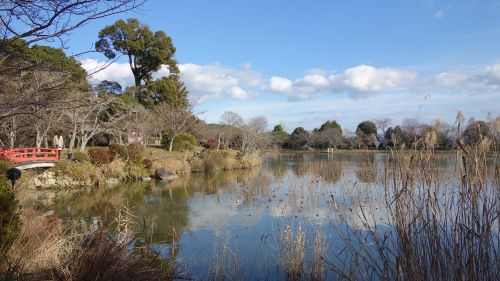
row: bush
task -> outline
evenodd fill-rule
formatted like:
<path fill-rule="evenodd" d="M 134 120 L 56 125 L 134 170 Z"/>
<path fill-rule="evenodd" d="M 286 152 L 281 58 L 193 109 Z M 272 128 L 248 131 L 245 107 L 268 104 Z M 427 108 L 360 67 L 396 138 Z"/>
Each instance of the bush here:
<path fill-rule="evenodd" d="M 62 176 L 66 175 L 75 180 L 88 182 L 89 181 L 94 182 L 100 180 L 100 174 L 96 167 L 89 162 L 80 162 L 80 163 L 69 161 L 59 161 L 54 168 L 55 176 Z"/>
<path fill-rule="evenodd" d="M 74 151 L 73 154 L 73 159 L 78 162 L 90 162 L 91 160 L 89 156 L 84 152 L 78 151 Z"/>
<path fill-rule="evenodd" d="M 9 182 L 5 176 L 5 173 L 0 175 L 0 260 L 4 260 L 4 256 L 14 241 L 16 237 L 19 230 L 20 224 L 20 220 L 19 215 L 17 212 L 17 202 L 15 198 L 14 192 Z"/>
<path fill-rule="evenodd" d="M 101 165 L 100 169 L 102 174 L 107 178 L 113 178 L 121 180 L 123 180 L 127 178 L 126 171 L 126 164 L 120 157 L 116 157 L 111 163 Z"/>
<path fill-rule="evenodd" d="M 8 161 L 1 159 L 0 160 L 0 175 L 6 175 L 7 170 L 11 168 L 12 166 Z"/>
<path fill-rule="evenodd" d="M 113 144 L 109 146 L 109 150 L 111 153 L 115 153 L 121 158 L 127 162 L 130 161 L 136 162 L 140 162 L 141 161 L 144 148 L 142 145 L 134 144 L 126 145 Z"/>
<path fill-rule="evenodd" d="M 142 176 L 146 176 L 150 174 L 149 173 L 142 162 L 141 161 L 137 162 L 132 161 L 128 161 L 125 167 L 125 169 L 126 175 L 128 179 L 138 179 L 142 177 Z"/>
<path fill-rule="evenodd" d="M 93 147 L 88 150 L 88 153 L 90 161 L 91 162 L 95 165 L 97 165 L 108 164 L 112 162 L 116 156 L 116 152 L 106 148 L 98 147 Z"/>
<path fill-rule="evenodd" d="M 187 133 L 183 133 L 176 137 L 173 142 L 173 150 L 176 151 L 182 151 L 180 152 L 186 151 L 190 151 L 194 149 L 196 147 L 197 143 L 196 137 L 191 134 Z"/>
<path fill-rule="evenodd" d="M 204 171 L 211 172 L 215 171 L 231 169 L 230 159 L 227 152 L 207 150 L 198 158 L 193 159 L 192 163 L 191 163 L 193 171 Z"/>
<path fill-rule="evenodd" d="M 197 141 L 196 137 L 191 134 L 187 133 L 183 133 L 174 138 L 174 140 L 172 146 L 172 150 L 175 151 L 179 151 L 181 152 L 193 150 L 197 145 Z M 161 143 L 163 148 L 168 149 L 170 144 L 170 139 L 167 135 L 162 137 L 162 141 Z"/>
<path fill-rule="evenodd" d="M 207 140 L 206 144 L 206 148 L 211 149 L 217 149 L 218 145 L 219 147 L 219 143 L 218 141 L 213 139 L 208 139 L 210 140 Z"/>

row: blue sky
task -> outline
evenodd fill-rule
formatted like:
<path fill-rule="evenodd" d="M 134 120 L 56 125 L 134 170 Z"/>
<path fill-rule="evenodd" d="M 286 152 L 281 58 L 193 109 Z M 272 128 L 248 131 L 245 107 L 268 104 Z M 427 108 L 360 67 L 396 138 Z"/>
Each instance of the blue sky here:
<path fill-rule="evenodd" d="M 439 117 L 452 124 L 457 110 L 462 110 L 467 117 L 486 118 L 487 111 L 500 116 L 500 1 L 431 0 L 351 1 L 218 1 L 171 1 L 149 0 L 140 11 L 96 21 L 74 32 L 69 38 L 67 53 L 77 53 L 91 48 L 100 29 L 120 18 L 135 17 L 155 30 L 164 30 L 171 36 L 177 49 L 176 58 L 180 65 L 183 77 L 190 91 L 195 112 L 208 122 L 217 122 L 224 111 L 232 110 L 247 118 L 258 115 L 266 116 L 271 126 L 282 121 L 289 131 L 300 124 L 310 130 L 329 119 L 337 119 L 345 128 L 353 130 L 358 123 L 366 119 L 391 118 L 396 125 L 406 118 L 416 118 L 424 123 Z M 131 73 L 124 61 L 119 62 L 94 76 L 96 80 L 116 80 L 125 85 L 132 84 Z M 105 58 L 98 54 L 88 54 L 79 58 L 90 69 L 103 62 Z M 166 73 L 163 69 L 158 76 Z"/>

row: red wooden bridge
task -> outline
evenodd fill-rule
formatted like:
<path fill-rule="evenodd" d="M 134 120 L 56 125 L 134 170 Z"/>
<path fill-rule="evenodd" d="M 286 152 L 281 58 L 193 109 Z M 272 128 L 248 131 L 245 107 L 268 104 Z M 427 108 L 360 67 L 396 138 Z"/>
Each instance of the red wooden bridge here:
<path fill-rule="evenodd" d="M 53 167 L 59 159 L 59 150 L 52 148 L 42 148 L 39 147 L 35 148 L 4 148 L 0 149 L 0 158 L 7 160 L 9 162 L 19 169 L 25 169 L 45 167 Z"/>

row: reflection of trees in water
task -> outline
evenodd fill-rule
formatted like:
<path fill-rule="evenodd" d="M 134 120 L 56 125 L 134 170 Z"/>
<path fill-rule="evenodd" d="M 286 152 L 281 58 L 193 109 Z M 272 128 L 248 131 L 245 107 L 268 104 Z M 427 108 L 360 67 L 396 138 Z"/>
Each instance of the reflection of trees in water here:
<path fill-rule="evenodd" d="M 184 187 L 176 187 L 162 186 L 160 181 L 159 185 L 154 183 L 140 193 L 136 193 L 137 198 L 134 198 L 133 204 L 136 205 L 134 210 L 136 215 L 142 220 L 142 226 L 138 235 L 146 239 L 150 242 L 165 242 L 170 244 L 175 240 L 179 238 L 176 233 L 182 233 L 188 222 L 187 218 L 189 209 L 187 202 L 194 192 Z"/>
<path fill-rule="evenodd" d="M 375 175 L 375 170 L 367 169 L 361 169 L 356 171 L 356 175 L 359 180 L 363 182 L 370 183 L 371 183 L 375 182 L 376 174 Z"/>
<path fill-rule="evenodd" d="M 363 155 L 365 156 L 360 161 L 356 161 L 356 175 L 359 180 L 363 182 L 372 183 L 374 183 L 376 178 L 376 169 L 375 154 L 371 153 L 370 154 Z"/>
<path fill-rule="evenodd" d="M 301 161 L 292 166 L 292 172 L 297 176 L 302 177 L 300 176 L 305 176 L 306 174 L 310 163 L 309 162 L 305 162 Z"/>
<path fill-rule="evenodd" d="M 327 182 L 331 183 L 335 183 L 341 178 L 343 170 L 343 162 L 335 160 L 325 161 L 324 159 L 319 161 L 305 161 L 297 162 L 292 168 L 292 170 L 296 176 L 303 176 L 307 175 L 314 176 L 318 176 Z"/>
<path fill-rule="evenodd" d="M 241 183 L 246 181 L 250 178 L 254 177 L 260 173 L 260 167 L 256 167 L 251 169 L 242 169 L 227 171 L 222 171 L 210 173 L 195 173 L 181 176 L 167 185 L 171 188 L 176 187 L 174 188 L 183 187 L 207 194 L 215 194 L 221 188 L 225 188 L 230 187 L 235 184 Z"/>
<path fill-rule="evenodd" d="M 96 221 L 102 226 L 114 227 L 115 223 L 114 219 L 118 214 L 120 208 L 130 201 L 130 197 L 136 192 L 141 190 L 147 185 L 143 183 L 129 184 L 126 188 L 122 186 L 107 188 L 90 189 L 89 191 L 84 191 L 74 194 L 74 196 L 58 201 L 54 208 L 55 212 L 59 213 L 64 218 L 68 218 L 68 223 L 71 219 L 71 225 L 72 230 L 78 233 L 83 233 L 89 231 L 89 222 Z"/>
<path fill-rule="evenodd" d="M 266 167 L 268 167 L 270 171 L 271 170 L 273 174 L 276 179 L 281 180 L 286 173 L 288 169 L 288 166 L 287 161 L 284 161 L 280 159 L 269 159 L 266 163 Z"/>

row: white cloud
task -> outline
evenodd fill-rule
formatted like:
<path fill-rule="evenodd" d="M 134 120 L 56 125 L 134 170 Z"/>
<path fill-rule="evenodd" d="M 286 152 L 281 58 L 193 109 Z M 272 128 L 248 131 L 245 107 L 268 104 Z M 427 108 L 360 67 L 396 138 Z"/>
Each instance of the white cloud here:
<path fill-rule="evenodd" d="M 467 80 L 467 75 L 459 73 L 455 73 L 443 72 L 438 74 L 434 77 L 434 81 L 439 84 L 448 87 L 456 86 L 463 82 Z"/>
<path fill-rule="evenodd" d="M 249 90 L 261 85 L 261 74 L 252 70 L 250 65 L 246 64 L 239 68 L 226 67 L 218 64 L 203 65 L 189 64 L 180 64 L 179 67 L 182 77 L 191 93 L 191 99 L 195 104 L 203 102 L 209 99 L 220 97 L 225 95 L 235 99 L 245 99 L 250 97 Z"/>
<path fill-rule="evenodd" d="M 301 80 L 300 78 L 299 83 L 302 83 L 306 85 L 317 87 L 325 87 L 329 86 L 329 82 L 327 78 L 324 75 L 320 74 L 307 74 L 309 75 L 305 75 Z"/>
<path fill-rule="evenodd" d="M 232 98 L 240 100 L 248 99 L 250 96 L 250 94 L 248 92 L 237 86 L 230 88 L 229 94 Z"/>
<path fill-rule="evenodd" d="M 288 93 L 292 91 L 292 81 L 286 78 L 274 76 L 269 80 L 269 85 L 267 88 L 272 91 L 279 93 Z"/>
<path fill-rule="evenodd" d="M 227 67 L 216 64 L 205 65 L 189 64 L 178 64 L 181 74 L 181 78 L 186 84 L 190 92 L 190 99 L 193 104 L 198 104 L 210 99 L 226 96 L 235 99 L 240 100 L 249 98 L 251 89 L 260 86 L 261 82 L 261 74 L 252 70 L 250 64 L 245 64 L 238 68 Z M 134 85 L 134 81 L 130 66 L 126 63 L 120 63 L 116 62 L 99 71 L 106 64 L 92 59 L 87 59 L 82 62 L 82 66 L 90 73 L 92 73 L 91 81 L 94 85 L 100 81 L 107 80 L 119 82 L 124 87 Z M 164 65 L 153 76 L 157 78 L 169 75 L 168 67 Z"/>
<path fill-rule="evenodd" d="M 328 76 L 325 73 L 321 72 L 307 74 L 300 78 L 293 81 L 287 78 L 274 76 L 270 79 L 264 89 L 280 94 L 284 94 L 292 100 L 302 100 L 312 98 L 320 95 L 337 94 L 343 92 L 347 92 L 353 94 L 363 92 L 375 92 L 390 91 L 402 88 L 415 80 L 416 73 L 402 69 L 388 68 L 377 68 L 366 65 L 360 65 L 346 70 L 341 73 L 335 73 Z"/>
<path fill-rule="evenodd" d="M 479 104 L 495 99 L 500 89 L 500 63 L 486 66 L 464 66 L 417 79 L 417 73 L 405 69 L 384 67 L 379 68 L 367 65 L 360 65 L 337 72 L 330 72 L 320 69 L 306 71 L 304 75 L 296 79 L 283 76 L 269 76 L 265 78 L 248 64 L 237 67 L 223 66 L 216 63 L 207 65 L 187 64 L 180 64 L 181 77 L 189 89 L 191 103 L 199 109 L 209 112 L 210 122 L 216 122 L 222 111 L 232 110 L 248 117 L 255 115 L 264 115 L 272 122 L 287 121 L 291 125 L 314 125 L 320 119 L 338 119 L 350 125 L 348 122 L 359 122 L 358 118 L 368 119 L 378 117 L 380 112 L 384 112 L 392 118 L 408 116 L 409 111 L 416 115 L 427 102 L 429 107 L 427 114 L 431 116 L 467 109 L 474 110 L 469 113 L 476 116 L 485 110 L 494 112 L 499 110 L 497 103 L 490 102 L 484 107 Z M 103 70 L 93 74 L 91 82 L 106 80 L 116 81 L 125 86 L 132 86 L 134 82 L 128 63 L 114 63 Z M 82 62 L 83 67 L 90 72 L 102 67 L 104 63 L 90 59 Z M 278 98 L 270 99 L 264 95 L 258 95 L 259 91 L 274 93 L 300 103 L 290 103 Z M 153 77 L 168 76 L 168 68 L 164 66 Z M 359 102 L 359 98 L 366 99 L 366 102 Z M 238 101 L 247 100 L 243 103 Z"/>
<path fill-rule="evenodd" d="M 90 81 L 91 83 L 96 84 L 101 81 L 105 80 L 118 82 L 123 86 L 130 86 L 134 84 L 133 76 L 129 65 L 124 63 L 113 63 L 108 65 L 104 62 L 100 62 L 96 60 L 92 59 L 86 59 L 81 62 L 83 68 L 88 72 L 86 73 L 92 74 Z"/>
<path fill-rule="evenodd" d="M 377 92 L 391 90 L 402 87 L 413 81 L 416 77 L 416 73 L 406 70 L 391 68 L 376 68 L 366 65 L 361 65 L 346 70 L 342 75 L 333 76 L 332 79 L 334 83 L 339 83 L 351 90 L 362 92 Z"/>
<path fill-rule="evenodd" d="M 431 80 L 430 90 L 437 92 L 442 92 L 447 91 L 459 93 L 478 94 L 482 94 L 494 92 L 500 90 L 500 64 L 494 64 L 481 67 L 471 67 L 459 70 L 454 70 L 437 74 Z"/>
<path fill-rule="evenodd" d="M 441 9 L 437 11 L 436 11 L 433 16 L 433 17 L 437 19 L 441 19 L 445 17 L 445 12 Z"/>
<path fill-rule="evenodd" d="M 491 78 L 496 79 L 500 81 L 500 64 L 495 64 L 486 67 L 486 74 L 491 77 Z"/>

